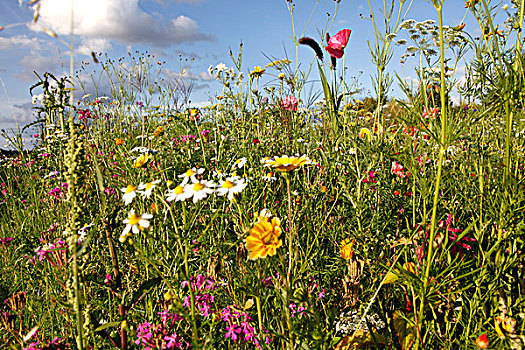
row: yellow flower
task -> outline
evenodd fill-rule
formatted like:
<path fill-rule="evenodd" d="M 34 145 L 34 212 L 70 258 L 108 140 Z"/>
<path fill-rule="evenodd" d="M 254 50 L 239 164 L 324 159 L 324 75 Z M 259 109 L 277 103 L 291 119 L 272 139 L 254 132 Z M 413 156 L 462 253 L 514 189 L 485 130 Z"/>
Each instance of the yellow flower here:
<path fill-rule="evenodd" d="M 139 168 L 145 165 L 147 162 L 149 158 L 149 154 L 147 153 L 140 155 L 134 162 L 133 165 L 134 168 Z"/>
<path fill-rule="evenodd" d="M 355 239 L 354 239 L 350 242 L 349 238 L 344 239 L 346 240 L 341 241 L 341 250 L 340 248 L 342 258 L 345 260 L 351 260 L 353 257 L 354 252 L 353 249 L 353 244 L 355 243 Z"/>
<path fill-rule="evenodd" d="M 270 167 L 279 171 L 284 172 L 288 172 L 296 169 L 297 168 L 306 164 L 310 164 L 311 160 L 305 155 L 298 157 L 289 157 L 284 155 L 281 157 L 276 157 L 272 159 L 265 160 L 265 166 Z"/>
<path fill-rule="evenodd" d="M 278 79 L 283 80 L 285 78 L 285 74 L 284 73 L 280 73 L 278 76 Z"/>
<path fill-rule="evenodd" d="M 159 137 L 160 135 L 164 130 L 165 129 L 161 126 L 160 126 L 156 128 L 153 134 L 155 137 Z"/>
<path fill-rule="evenodd" d="M 118 145 L 122 145 L 124 143 L 123 139 L 119 138 L 118 137 L 115 141 L 115 144 Z"/>
<path fill-rule="evenodd" d="M 495 325 L 496 331 L 500 337 L 505 337 L 505 334 L 509 334 L 507 333 L 513 334 L 515 330 L 516 322 L 515 320 L 509 317 L 505 316 L 501 317 L 502 316 L 498 316 L 496 317 L 495 318 Z"/>
<path fill-rule="evenodd" d="M 282 240 L 279 238 L 282 232 L 281 227 L 281 221 L 277 218 L 273 218 L 270 223 L 269 218 L 259 216 L 259 220 L 249 232 L 249 236 L 245 240 L 246 244 L 246 248 L 249 252 L 249 258 L 254 260 L 259 258 L 263 258 L 269 255 L 271 256 L 275 255 L 277 249 L 282 246 Z"/>
<path fill-rule="evenodd" d="M 362 139 L 366 139 L 366 140 L 370 141 L 371 137 L 371 133 L 369 129 L 365 128 L 361 128 L 359 135 Z"/>
<path fill-rule="evenodd" d="M 265 69 L 261 68 L 260 66 L 256 66 L 252 72 L 250 72 L 250 76 L 257 78 L 261 77 L 265 72 Z"/>

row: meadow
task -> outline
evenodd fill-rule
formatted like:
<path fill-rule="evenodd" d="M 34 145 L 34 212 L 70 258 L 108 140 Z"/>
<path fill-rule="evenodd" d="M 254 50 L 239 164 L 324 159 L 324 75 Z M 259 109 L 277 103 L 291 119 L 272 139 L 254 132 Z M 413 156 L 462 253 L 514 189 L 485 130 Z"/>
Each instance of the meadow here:
<path fill-rule="evenodd" d="M 352 31 L 327 22 L 323 36 L 292 37 L 297 51 L 312 53 L 310 65 L 301 68 L 295 58 L 282 58 L 253 67 L 242 66 L 242 47 L 231 53 L 231 63 L 210 66 L 209 71 L 223 87 L 206 108 L 191 108 L 182 81 L 165 81 L 162 74 L 164 63 L 146 52 L 115 59 L 94 54 L 90 67 L 60 78 L 45 72 L 31 89 L 38 107 L 36 149 L 24 151 L 18 135 L 7 135 L 18 152 L 0 159 L 0 344 L 7 349 L 437 349 L 523 349 L 525 345 L 524 236 L 525 222 L 524 149 L 525 136 L 524 113 L 525 76 L 522 33 L 525 1 L 513 0 L 507 5 L 487 0 L 466 1 L 466 15 L 476 17 L 482 36 L 474 37 L 464 28 L 443 26 L 442 14 L 446 1 L 428 1 L 429 13 L 437 20 L 409 20 L 410 0 L 385 2 L 382 8 L 370 8 L 376 37 L 370 39 L 370 59 L 377 65 L 373 95 L 358 101 L 356 86 L 344 78 L 344 54 Z M 417 60 L 418 84 L 412 86 L 388 69 L 394 44 L 407 47 L 401 60 Z M 460 83 L 453 74 L 463 57 L 469 57 L 465 81 Z M 111 90 L 100 96 L 96 88 L 101 76 L 111 82 Z M 404 98 L 388 96 L 393 83 L 401 86 Z M 89 87 L 79 77 L 90 76 L 96 92 L 85 93 Z M 461 102 L 452 104 L 451 94 L 459 94 Z M 286 1 L 293 19 L 294 2 Z M 307 91 L 311 81 L 318 91 Z"/>

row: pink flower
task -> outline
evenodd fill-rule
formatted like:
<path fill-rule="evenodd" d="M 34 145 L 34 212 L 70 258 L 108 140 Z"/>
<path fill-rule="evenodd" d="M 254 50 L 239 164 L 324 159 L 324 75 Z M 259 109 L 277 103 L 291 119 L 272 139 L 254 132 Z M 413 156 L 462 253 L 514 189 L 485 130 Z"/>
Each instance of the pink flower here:
<path fill-rule="evenodd" d="M 408 175 L 405 172 L 405 168 L 400 164 L 394 161 L 392 163 L 392 167 L 391 171 L 395 174 L 402 178 L 404 178 Z"/>
<path fill-rule="evenodd" d="M 337 58 L 341 58 L 344 53 L 344 49 L 348 43 L 351 32 L 351 29 L 343 29 L 333 36 L 328 40 L 328 44 L 326 47 L 326 49 L 331 56 Z"/>
<path fill-rule="evenodd" d="M 287 96 L 282 100 L 281 105 L 284 109 L 285 109 L 289 111 L 297 111 L 298 101 L 296 97 L 292 96 Z"/>

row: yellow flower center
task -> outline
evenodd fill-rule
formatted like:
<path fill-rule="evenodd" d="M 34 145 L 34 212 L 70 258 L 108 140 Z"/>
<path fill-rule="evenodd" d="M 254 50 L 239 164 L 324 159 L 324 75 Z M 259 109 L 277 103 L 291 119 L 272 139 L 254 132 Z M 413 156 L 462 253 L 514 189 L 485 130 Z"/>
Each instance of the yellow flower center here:
<path fill-rule="evenodd" d="M 129 224 L 132 225 L 138 225 L 138 224 L 141 219 L 141 215 L 131 214 L 128 219 L 129 219 Z"/>
<path fill-rule="evenodd" d="M 196 183 L 193 187 L 193 190 L 196 192 L 201 190 L 206 186 L 200 183 Z"/>
<path fill-rule="evenodd" d="M 177 186 L 174 191 L 176 191 L 174 192 L 178 195 L 183 193 L 184 192 L 184 188 L 181 186 Z"/>
<path fill-rule="evenodd" d="M 134 191 L 138 188 L 137 187 L 132 185 L 128 185 L 126 189 L 126 194 Z"/>
<path fill-rule="evenodd" d="M 196 172 L 191 169 L 188 169 L 185 173 L 186 176 L 189 177 L 195 174 Z"/>
<path fill-rule="evenodd" d="M 146 185 L 146 189 L 145 187 L 146 191 L 150 190 L 153 186 L 153 183 L 149 182 L 151 183 L 147 183 Z"/>
<path fill-rule="evenodd" d="M 230 182 L 232 181 L 226 180 L 222 186 L 224 188 L 231 188 L 235 186 L 234 183 Z"/>

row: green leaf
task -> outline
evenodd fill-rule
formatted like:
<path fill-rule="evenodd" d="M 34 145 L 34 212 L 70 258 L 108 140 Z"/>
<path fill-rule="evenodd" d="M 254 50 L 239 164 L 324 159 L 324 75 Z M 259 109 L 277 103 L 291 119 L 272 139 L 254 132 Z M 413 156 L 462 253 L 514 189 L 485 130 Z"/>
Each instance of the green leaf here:
<path fill-rule="evenodd" d="M 403 350 L 409 350 L 413 345 L 415 341 L 416 337 L 416 327 L 415 323 L 405 317 L 402 312 L 396 310 L 394 314 L 394 328 L 398 337 L 400 345 Z"/>
<path fill-rule="evenodd" d="M 161 282 L 163 278 L 157 277 L 148 280 L 142 283 L 138 289 L 133 295 L 129 305 L 126 309 L 128 309 L 132 307 L 137 301 L 140 297 L 150 289 Z"/>
<path fill-rule="evenodd" d="M 121 323 L 120 321 L 116 321 L 114 322 L 109 322 L 102 325 L 95 329 L 94 332 L 98 332 L 111 327 L 115 327 L 120 325 Z"/>

